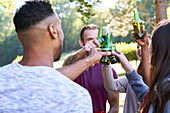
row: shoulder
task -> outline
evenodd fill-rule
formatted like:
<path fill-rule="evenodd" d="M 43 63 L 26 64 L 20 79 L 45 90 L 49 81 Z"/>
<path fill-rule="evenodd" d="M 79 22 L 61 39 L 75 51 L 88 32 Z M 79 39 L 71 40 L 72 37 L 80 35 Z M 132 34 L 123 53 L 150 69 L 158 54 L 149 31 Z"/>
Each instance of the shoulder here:
<path fill-rule="evenodd" d="M 59 83 L 63 83 L 61 84 L 69 90 L 74 91 L 72 93 L 78 94 L 79 91 L 79 94 L 85 95 L 89 95 L 88 91 L 84 88 L 71 80 L 67 77 L 58 71 L 54 69 L 51 70 L 54 72 L 52 72 L 56 79 L 54 79 L 61 82 Z"/>
<path fill-rule="evenodd" d="M 9 72 L 6 70 L 9 70 L 11 68 L 15 68 L 17 63 L 11 63 L 2 67 L 0 67 L 0 73 L 7 72 Z"/>

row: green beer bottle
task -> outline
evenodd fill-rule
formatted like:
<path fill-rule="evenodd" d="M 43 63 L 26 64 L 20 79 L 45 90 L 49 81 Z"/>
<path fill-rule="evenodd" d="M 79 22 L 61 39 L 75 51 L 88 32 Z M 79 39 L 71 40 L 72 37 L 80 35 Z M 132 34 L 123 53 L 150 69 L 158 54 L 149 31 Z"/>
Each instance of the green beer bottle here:
<path fill-rule="evenodd" d="M 118 57 L 113 55 L 110 55 L 110 60 L 111 64 L 112 64 L 116 63 L 120 61 Z M 117 52 L 116 49 L 115 45 L 111 42 L 112 46 L 112 50 L 113 52 Z"/>
<path fill-rule="evenodd" d="M 98 38 L 96 39 L 100 42 L 101 48 L 103 43 L 104 43 L 103 34 L 103 29 L 101 28 L 99 28 L 98 34 Z"/>
<path fill-rule="evenodd" d="M 134 33 L 136 39 L 143 39 L 144 37 L 143 31 L 144 25 L 143 27 L 143 22 L 139 17 L 139 15 L 137 9 L 134 11 L 134 19 L 133 23 Z"/>
<path fill-rule="evenodd" d="M 104 41 L 102 42 L 101 49 L 103 52 L 112 51 L 111 39 L 111 35 L 110 35 L 107 27 L 103 27 L 103 37 Z M 109 65 L 110 63 L 110 56 L 102 56 L 101 60 L 100 58 L 100 63 L 102 64 Z"/>

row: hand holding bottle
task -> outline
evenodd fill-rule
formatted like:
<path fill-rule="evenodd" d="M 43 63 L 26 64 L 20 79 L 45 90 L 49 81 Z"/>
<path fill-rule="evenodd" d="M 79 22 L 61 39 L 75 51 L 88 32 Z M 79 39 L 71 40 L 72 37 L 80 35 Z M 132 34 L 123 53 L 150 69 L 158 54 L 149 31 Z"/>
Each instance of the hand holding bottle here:
<path fill-rule="evenodd" d="M 133 24 L 132 22 L 133 28 L 134 38 L 137 39 L 143 39 L 144 37 L 143 29 L 144 29 L 143 21 L 139 18 L 139 15 L 137 10 L 138 9 L 134 10 L 134 19 Z"/>
<path fill-rule="evenodd" d="M 81 47 L 83 48 L 78 51 L 81 58 L 87 55 L 88 55 L 88 54 L 91 50 L 93 48 L 100 47 L 100 44 L 98 40 L 96 39 L 94 39 L 89 41 L 84 45 L 86 46 Z"/>
<path fill-rule="evenodd" d="M 133 38 L 135 37 L 134 33 L 132 33 L 133 37 L 132 36 L 133 40 L 137 42 L 140 46 L 149 46 L 149 40 L 150 40 L 148 36 L 147 31 L 144 29 L 143 28 L 144 38 L 143 39 L 139 39 Z"/>
<path fill-rule="evenodd" d="M 102 52 L 100 48 L 92 48 L 90 52 L 90 55 L 86 58 L 91 62 L 89 63 L 90 67 L 95 65 L 95 63 L 99 63 L 102 56 L 107 56 L 111 55 L 111 52 L 107 51 L 109 52 Z"/>
<path fill-rule="evenodd" d="M 125 73 L 129 73 L 133 71 L 133 68 L 129 62 L 126 57 L 123 53 L 124 52 L 121 52 L 117 50 L 117 54 L 116 52 L 112 52 L 112 55 L 114 55 L 118 57 L 120 61 L 122 68 L 127 72 Z"/>

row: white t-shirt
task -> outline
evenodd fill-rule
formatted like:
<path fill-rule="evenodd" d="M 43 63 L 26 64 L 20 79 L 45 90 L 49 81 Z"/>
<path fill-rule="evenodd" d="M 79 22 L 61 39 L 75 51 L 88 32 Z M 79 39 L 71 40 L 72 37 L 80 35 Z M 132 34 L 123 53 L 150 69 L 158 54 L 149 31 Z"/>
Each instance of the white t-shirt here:
<path fill-rule="evenodd" d="M 20 65 L 17 61 L 17 63 L 10 64 L 1 68 L 0 69 L 0 113 L 92 113 L 92 105 L 91 98 L 87 90 L 75 83 L 65 76 L 56 70 L 50 67 L 42 66 L 24 66 Z"/>

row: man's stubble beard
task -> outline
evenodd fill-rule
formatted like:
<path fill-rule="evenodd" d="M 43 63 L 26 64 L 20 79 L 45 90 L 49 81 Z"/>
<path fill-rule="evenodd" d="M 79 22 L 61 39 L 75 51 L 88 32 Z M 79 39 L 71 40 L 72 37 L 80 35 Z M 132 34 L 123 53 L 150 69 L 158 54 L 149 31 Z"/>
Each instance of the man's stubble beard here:
<path fill-rule="evenodd" d="M 59 60 L 60 59 L 63 48 L 63 44 L 61 44 L 63 42 L 60 42 L 60 45 L 57 55 L 58 55 L 54 60 L 54 62 Z"/>

